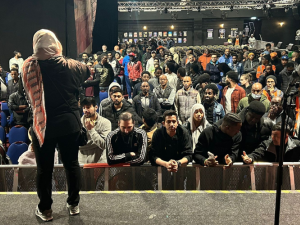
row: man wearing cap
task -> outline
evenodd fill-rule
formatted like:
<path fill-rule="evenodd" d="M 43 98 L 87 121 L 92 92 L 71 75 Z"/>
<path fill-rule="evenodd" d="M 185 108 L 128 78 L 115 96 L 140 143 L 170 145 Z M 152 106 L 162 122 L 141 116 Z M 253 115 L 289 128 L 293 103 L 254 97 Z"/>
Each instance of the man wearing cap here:
<path fill-rule="evenodd" d="M 223 105 L 226 114 L 232 112 L 232 113 L 236 113 L 238 108 L 238 104 L 240 100 L 246 96 L 246 93 L 244 89 L 238 85 L 236 84 L 239 82 L 238 75 L 237 73 L 233 71 L 229 71 L 226 75 L 226 79 L 225 81 L 227 86 L 223 89 L 223 93 L 221 101 L 222 106 Z"/>
<path fill-rule="evenodd" d="M 269 75 L 266 79 L 266 85 L 263 89 L 263 93 L 268 99 L 271 103 L 272 98 L 275 97 L 283 97 L 283 92 L 276 87 L 277 80 L 275 76 L 273 75 Z"/>
<path fill-rule="evenodd" d="M 285 67 L 286 69 L 287 62 L 288 64 L 288 58 L 289 60 L 288 56 L 285 55 L 281 57 L 281 63 L 280 63 L 277 65 L 276 66 L 275 75 L 277 79 L 277 85 L 275 85 L 279 88 L 281 88 L 282 81 L 280 75 L 279 76 L 280 72 L 282 72 Z"/>
<path fill-rule="evenodd" d="M 259 66 L 259 61 L 257 60 L 255 60 L 255 54 L 251 52 L 251 53 L 248 54 L 248 58 L 245 62 L 244 67 L 244 72 L 247 73 L 251 73 L 253 78 L 254 77 L 256 77 L 252 75 L 255 74 L 258 66 Z"/>
<path fill-rule="evenodd" d="M 236 160 L 238 158 L 239 146 L 242 140 L 242 136 L 240 132 L 242 125 L 242 121 L 239 116 L 233 113 L 227 113 L 224 118 L 221 125 L 217 125 L 215 124 L 203 130 L 200 135 L 197 143 L 194 152 L 193 158 L 196 163 L 201 165 L 211 167 L 215 166 L 219 164 L 224 164 L 226 168 L 230 167 Z M 214 155 L 210 155 L 209 152 L 213 154 Z"/>
<path fill-rule="evenodd" d="M 276 52 L 271 52 L 273 53 L 270 53 L 271 60 L 270 61 L 271 64 L 276 66 L 276 65 L 280 64 L 280 59 L 278 57 Z"/>
<path fill-rule="evenodd" d="M 156 57 L 156 52 L 157 51 L 153 50 L 151 52 L 151 57 L 147 62 L 146 67 L 146 71 L 149 71 L 149 69 L 152 65 L 154 68 L 154 60 Z"/>
<path fill-rule="evenodd" d="M 141 78 L 141 75 L 143 71 L 142 65 L 140 61 L 139 61 L 135 58 L 136 56 L 132 51 L 129 55 L 130 59 L 130 61 L 127 66 L 129 79 L 130 79 L 131 87 L 133 87 L 140 81 L 137 79 Z"/>
<path fill-rule="evenodd" d="M 263 88 L 261 83 L 254 83 L 252 86 L 251 93 L 246 96 L 239 101 L 237 109 L 237 113 L 240 113 L 242 110 L 243 109 L 249 106 L 249 104 L 253 101 L 259 101 L 263 103 L 265 107 L 266 112 L 268 112 L 270 108 L 270 102 L 265 95 L 262 94 L 263 90 L 262 90 Z"/>
<path fill-rule="evenodd" d="M 270 62 L 271 58 L 269 54 L 265 54 L 267 55 L 263 55 L 262 58 L 262 65 L 258 66 L 256 74 L 256 78 L 258 79 L 263 73 L 265 69 L 266 65 L 268 65 Z M 277 70 L 276 69 L 275 65 L 272 65 L 272 66 L 273 71 Z"/>

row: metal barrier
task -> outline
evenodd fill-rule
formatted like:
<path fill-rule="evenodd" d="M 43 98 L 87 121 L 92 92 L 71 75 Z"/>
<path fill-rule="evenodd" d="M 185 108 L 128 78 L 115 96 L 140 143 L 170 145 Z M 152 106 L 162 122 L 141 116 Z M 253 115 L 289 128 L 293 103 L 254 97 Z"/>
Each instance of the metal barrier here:
<path fill-rule="evenodd" d="M 203 167 L 197 164 L 182 166 L 177 173 L 170 173 L 163 167 L 154 167 L 150 165 L 145 165 L 137 167 L 110 167 L 85 169 L 81 164 L 82 184 L 82 191 L 97 191 L 120 190 L 275 190 L 276 184 L 276 175 L 278 164 L 274 163 L 256 163 L 249 165 L 244 165 L 241 163 L 236 163 L 229 169 L 224 170 L 222 166 L 212 167 Z M 17 192 L 36 191 L 36 166 L 5 165 L 0 167 L 0 191 L 5 192 Z M 300 189 L 300 163 L 284 163 L 283 183 L 282 190 L 291 190 Z M 62 165 L 55 165 L 53 173 L 53 181 L 52 183 L 53 191 L 67 191 L 67 184 L 64 169 Z"/>

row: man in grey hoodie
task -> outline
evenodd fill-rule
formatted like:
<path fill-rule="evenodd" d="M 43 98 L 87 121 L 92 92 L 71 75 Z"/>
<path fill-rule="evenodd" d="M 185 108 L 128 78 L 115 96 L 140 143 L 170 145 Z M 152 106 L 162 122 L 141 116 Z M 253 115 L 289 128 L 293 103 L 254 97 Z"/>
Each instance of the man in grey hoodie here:
<path fill-rule="evenodd" d="M 107 119 L 100 116 L 96 111 L 98 107 L 94 98 L 90 97 L 86 97 L 81 103 L 83 110 L 84 114 L 81 119 L 82 124 L 87 130 L 88 141 L 86 145 L 79 147 L 78 160 L 80 164 L 93 163 L 107 163 L 105 151 L 105 140 L 108 134 L 111 130 L 111 122 Z"/>

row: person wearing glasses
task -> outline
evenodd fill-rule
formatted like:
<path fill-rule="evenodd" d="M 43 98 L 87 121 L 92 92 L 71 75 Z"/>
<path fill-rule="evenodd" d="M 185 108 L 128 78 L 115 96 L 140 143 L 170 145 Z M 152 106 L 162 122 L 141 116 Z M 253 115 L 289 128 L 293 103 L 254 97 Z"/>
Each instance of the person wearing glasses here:
<path fill-rule="evenodd" d="M 266 85 L 263 89 L 263 93 L 268 99 L 271 103 L 271 100 L 275 97 L 283 97 L 283 92 L 276 87 L 277 80 L 275 76 L 271 75 L 269 75 L 266 79 Z"/>

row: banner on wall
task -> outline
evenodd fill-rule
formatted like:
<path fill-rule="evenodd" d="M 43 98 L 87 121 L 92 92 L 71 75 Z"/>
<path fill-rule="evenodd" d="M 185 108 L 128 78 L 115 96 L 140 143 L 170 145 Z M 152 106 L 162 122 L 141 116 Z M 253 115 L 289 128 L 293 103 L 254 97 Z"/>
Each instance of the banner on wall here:
<path fill-rule="evenodd" d="M 213 39 L 213 29 L 207 29 L 207 39 Z"/>
<path fill-rule="evenodd" d="M 221 39 L 225 39 L 225 29 L 219 29 L 219 38 Z"/>
<path fill-rule="evenodd" d="M 237 34 L 238 36 L 238 28 L 231 28 L 231 35 L 230 33 L 231 37 L 231 38 L 235 38 L 236 36 Z"/>

